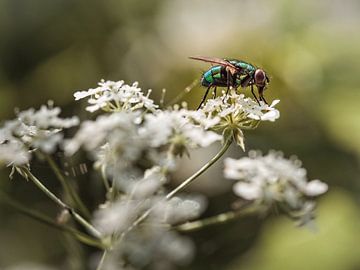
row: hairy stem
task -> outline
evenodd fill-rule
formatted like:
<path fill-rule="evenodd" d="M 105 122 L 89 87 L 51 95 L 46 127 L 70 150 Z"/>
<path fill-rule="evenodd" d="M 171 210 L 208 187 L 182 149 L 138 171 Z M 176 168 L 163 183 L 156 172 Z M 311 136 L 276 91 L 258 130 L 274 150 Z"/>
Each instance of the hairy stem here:
<path fill-rule="evenodd" d="M 97 238 L 101 239 L 102 238 L 102 234 L 87 221 L 72 208 L 65 203 L 53 193 L 44 185 L 43 185 L 41 181 L 33 175 L 27 167 L 20 167 L 19 169 L 21 170 L 23 175 L 25 175 L 47 196 L 58 205 L 62 208 L 68 210 L 70 215 L 80 224 L 85 228 L 87 229 L 89 233 L 90 233 Z"/>

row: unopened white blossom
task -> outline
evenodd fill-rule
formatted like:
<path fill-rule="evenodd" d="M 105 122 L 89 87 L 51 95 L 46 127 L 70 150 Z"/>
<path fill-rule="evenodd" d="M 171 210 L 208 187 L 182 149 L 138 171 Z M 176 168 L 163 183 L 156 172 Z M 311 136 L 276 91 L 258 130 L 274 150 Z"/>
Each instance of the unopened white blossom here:
<path fill-rule="evenodd" d="M 247 200 L 252 200 L 261 205 L 270 206 L 275 203 L 282 205 L 287 210 L 290 215 L 296 215 L 301 219 L 303 215 L 309 216 L 308 209 L 312 211 L 314 207 L 307 207 L 313 198 L 326 192 L 328 188 L 327 184 L 317 180 L 308 181 L 305 169 L 301 167 L 301 163 L 297 158 L 288 159 L 284 158 L 281 152 L 272 151 L 263 156 L 260 152 L 250 151 L 249 157 L 245 157 L 238 160 L 227 158 L 225 161 L 225 167 L 224 174 L 226 178 L 237 180 L 233 187 L 235 194 Z"/>
<path fill-rule="evenodd" d="M 101 109 L 103 110 L 112 112 L 117 111 L 132 111 L 143 108 L 147 110 L 152 111 L 156 110 L 158 106 L 154 104 L 153 100 L 149 98 L 151 91 L 150 89 L 147 94 L 148 95 L 144 95 L 142 91 L 138 86 L 137 82 L 133 83 L 131 86 L 124 83 L 124 81 L 105 81 L 103 80 L 98 83 L 98 87 L 90 89 L 86 91 L 78 91 L 74 93 L 75 100 L 79 100 L 84 98 L 88 98 L 88 102 L 89 106 L 85 107 L 87 111 L 94 112 Z"/>

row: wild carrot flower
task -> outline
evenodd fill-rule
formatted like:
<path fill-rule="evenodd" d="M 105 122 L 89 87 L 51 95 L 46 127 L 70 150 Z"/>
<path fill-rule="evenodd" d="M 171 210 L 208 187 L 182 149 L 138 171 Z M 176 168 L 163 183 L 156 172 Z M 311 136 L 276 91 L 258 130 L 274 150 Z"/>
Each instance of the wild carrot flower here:
<path fill-rule="evenodd" d="M 31 157 L 30 152 L 38 149 L 46 153 L 51 153 L 56 150 L 56 146 L 62 142 L 63 138 L 62 129 L 69 128 L 79 124 L 79 120 L 76 116 L 69 118 L 60 118 L 59 115 L 62 110 L 58 107 L 53 107 L 51 103 L 47 106 L 43 104 L 38 111 L 32 108 L 24 111 L 18 112 L 16 119 L 5 122 L 3 126 L 0 129 L 0 152 L 4 154 L 0 154 L 0 163 L 4 163 L 8 165 L 23 165 L 28 163 Z"/>
<path fill-rule="evenodd" d="M 146 114 L 144 124 L 140 129 L 140 134 L 150 139 L 149 143 L 153 147 L 158 147 L 168 145 L 171 152 L 175 155 L 181 155 L 188 152 L 189 149 L 201 147 L 206 147 L 215 142 L 221 140 L 222 137 L 214 132 L 206 129 L 192 121 L 191 116 L 191 111 L 184 109 L 168 111 L 159 111 L 152 114 Z"/>
<path fill-rule="evenodd" d="M 94 112 L 101 109 L 101 110 L 109 112 L 126 111 L 133 111 L 143 108 L 147 110 L 152 111 L 156 110 L 158 106 L 154 104 L 153 100 L 149 98 L 151 91 L 150 89 L 145 97 L 142 91 L 138 86 L 137 82 L 133 83 L 131 86 L 124 83 L 124 81 L 109 81 L 101 80 L 98 84 L 99 86 L 95 88 L 92 88 L 86 91 L 78 91 L 74 93 L 75 100 L 79 100 L 84 98 L 88 98 L 89 107 L 88 105 L 85 109 L 90 112 Z"/>
<path fill-rule="evenodd" d="M 224 173 L 226 178 L 237 180 L 233 188 L 235 194 L 244 199 L 254 201 L 257 205 L 269 207 L 274 204 L 278 205 L 288 214 L 298 220 L 301 225 L 311 221 L 315 204 L 313 198 L 326 192 L 329 186 L 319 180 L 314 180 L 308 181 L 306 175 L 306 170 L 301 167 L 301 163 L 297 158 L 289 159 L 285 159 L 281 152 L 272 151 L 263 156 L 260 152 L 250 151 L 249 156 L 237 160 L 229 158 L 225 159 L 225 168 Z"/>
<path fill-rule="evenodd" d="M 214 123 L 211 127 L 212 130 L 222 132 L 224 138 L 233 137 L 234 141 L 244 150 L 245 148 L 243 130 L 256 128 L 261 121 L 274 121 L 280 117 L 280 112 L 273 107 L 280 101 L 275 99 L 270 106 L 261 101 L 260 105 L 250 98 L 246 98 L 243 94 L 237 94 L 233 89 L 230 94 L 212 99 L 208 100 L 201 110 L 206 115 L 205 119 L 219 119 L 219 121 Z"/>

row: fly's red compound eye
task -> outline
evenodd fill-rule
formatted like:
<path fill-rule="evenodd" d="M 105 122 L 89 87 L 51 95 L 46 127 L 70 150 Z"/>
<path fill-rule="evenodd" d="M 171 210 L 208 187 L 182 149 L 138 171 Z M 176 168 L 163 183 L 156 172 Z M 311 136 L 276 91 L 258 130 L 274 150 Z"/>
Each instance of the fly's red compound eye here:
<path fill-rule="evenodd" d="M 264 84 L 266 79 L 266 75 L 264 71 L 260 69 L 258 69 L 255 71 L 254 80 L 255 78 L 255 83 L 258 84 Z"/>

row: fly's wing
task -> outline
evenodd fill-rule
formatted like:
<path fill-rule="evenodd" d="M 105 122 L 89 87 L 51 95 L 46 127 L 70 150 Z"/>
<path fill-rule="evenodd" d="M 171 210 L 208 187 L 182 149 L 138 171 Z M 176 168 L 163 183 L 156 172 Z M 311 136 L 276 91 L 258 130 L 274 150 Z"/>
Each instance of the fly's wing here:
<path fill-rule="evenodd" d="M 196 56 L 198 57 L 189 57 L 190 59 L 202 61 L 215 64 L 221 65 L 226 67 L 230 67 L 228 68 L 237 70 L 237 67 L 226 60 L 220 58 L 208 57 Z"/>

